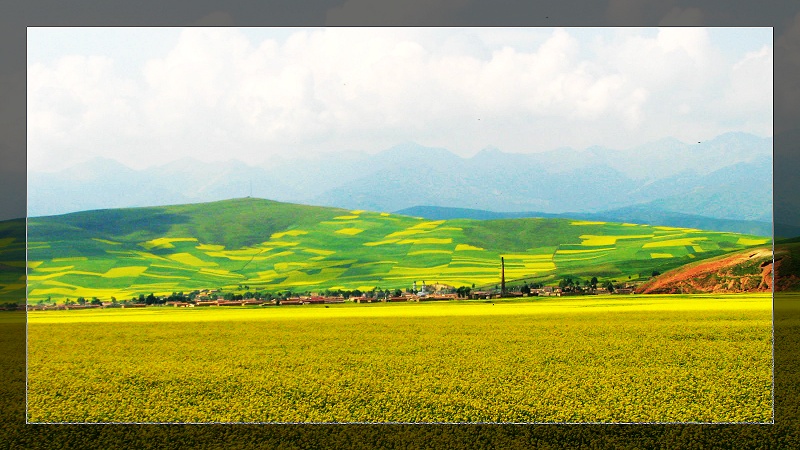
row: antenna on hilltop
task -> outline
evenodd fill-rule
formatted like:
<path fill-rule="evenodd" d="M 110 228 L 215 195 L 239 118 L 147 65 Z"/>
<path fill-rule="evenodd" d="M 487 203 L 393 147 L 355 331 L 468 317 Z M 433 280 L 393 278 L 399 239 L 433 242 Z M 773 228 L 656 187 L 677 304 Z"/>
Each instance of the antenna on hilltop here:
<path fill-rule="evenodd" d="M 252 178 L 250 181 L 250 188 L 248 198 L 252 197 Z"/>

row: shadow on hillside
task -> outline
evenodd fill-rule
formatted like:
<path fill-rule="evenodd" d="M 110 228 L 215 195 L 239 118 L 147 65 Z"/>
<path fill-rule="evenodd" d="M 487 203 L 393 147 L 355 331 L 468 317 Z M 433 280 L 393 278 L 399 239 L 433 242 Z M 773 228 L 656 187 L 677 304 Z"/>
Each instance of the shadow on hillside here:
<path fill-rule="evenodd" d="M 158 209 L 145 209 L 133 211 L 132 210 L 101 210 L 67 215 L 58 217 L 60 223 L 98 234 L 110 235 L 122 237 L 145 231 L 149 234 L 157 235 L 166 233 L 173 225 L 189 223 L 192 219 L 190 215 L 172 213 L 168 213 Z"/>

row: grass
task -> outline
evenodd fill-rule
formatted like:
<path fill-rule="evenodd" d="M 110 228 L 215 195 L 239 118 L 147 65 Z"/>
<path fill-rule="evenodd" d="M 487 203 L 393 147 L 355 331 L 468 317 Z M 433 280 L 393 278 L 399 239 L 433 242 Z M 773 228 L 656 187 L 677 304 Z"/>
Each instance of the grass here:
<path fill-rule="evenodd" d="M 331 422 L 768 422 L 771 418 L 771 300 L 769 295 L 701 295 L 697 296 L 617 296 L 433 303 L 218 308 L 150 308 L 138 310 L 45 311 L 29 313 L 28 415 L 30 421 Z"/>
<path fill-rule="evenodd" d="M 691 229 L 557 219 L 521 219 L 484 221 L 460 219 L 432 221 L 400 215 L 286 204 L 251 198 L 201 204 L 96 211 L 29 219 L 29 300 L 35 302 L 56 295 L 58 300 L 92 295 L 105 300 L 112 291 L 118 299 L 207 288 L 238 290 L 239 285 L 270 291 L 319 291 L 336 286 L 352 289 L 357 287 L 406 288 L 414 281 L 457 285 L 493 285 L 499 282 L 499 258 L 506 257 L 506 280 L 555 280 L 567 273 L 573 277 L 626 280 L 668 270 L 694 260 L 737 250 L 763 242 L 765 238 Z"/>

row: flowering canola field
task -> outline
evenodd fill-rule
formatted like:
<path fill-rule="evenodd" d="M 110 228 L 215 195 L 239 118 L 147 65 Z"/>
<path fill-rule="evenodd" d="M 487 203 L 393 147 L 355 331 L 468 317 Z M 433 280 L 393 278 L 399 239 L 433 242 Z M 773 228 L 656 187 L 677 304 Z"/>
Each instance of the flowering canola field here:
<path fill-rule="evenodd" d="M 771 296 L 770 295 L 614 296 L 431 303 L 221 308 L 150 308 L 133 310 L 37 311 L 28 312 L 28 420 L 32 422 L 495 422 L 770 422 L 772 418 L 772 367 Z"/>

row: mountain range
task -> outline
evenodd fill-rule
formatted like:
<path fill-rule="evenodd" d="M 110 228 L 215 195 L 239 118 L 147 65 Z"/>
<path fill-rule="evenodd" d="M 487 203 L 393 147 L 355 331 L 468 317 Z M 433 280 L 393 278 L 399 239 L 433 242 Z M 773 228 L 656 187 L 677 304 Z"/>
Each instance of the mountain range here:
<path fill-rule="evenodd" d="M 196 203 L 251 196 L 298 203 L 378 211 L 398 211 L 422 205 L 449 208 L 464 208 L 503 213 L 536 214 L 599 215 L 610 221 L 641 217 L 671 217 L 669 225 L 688 226 L 686 222 L 674 223 L 675 218 L 699 217 L 715 221 L 709 229 L 744 232 L 769 230 L 772 220 L 772 139 L 744 133 L 726 133 L 708 141 L 688 144 L 669 137 L 624 151 L 596 146 L 580 150 L 565 148 L 534 154 L 506 153 L 491 147 L 465 159 L 446 149 L 426 147 L 408 142 L 376 154 L 326 155 L 303 161 L 291 159 L 262 168 L 236 160 L 208 163 L 186 158 L 141 170 L 132 169 L 113 160 L 100 158 L 54 173 L 31 172 L 28 176 L 28 216 L 42 216 L 94 209 Z"/>

